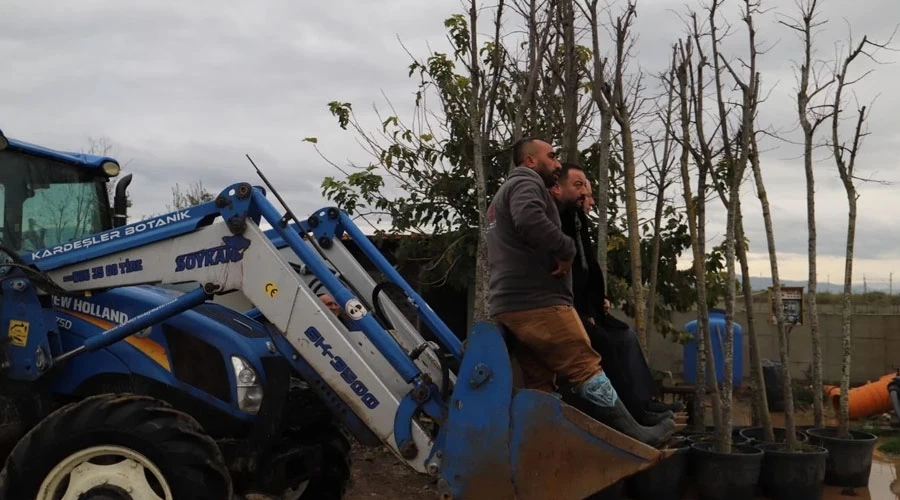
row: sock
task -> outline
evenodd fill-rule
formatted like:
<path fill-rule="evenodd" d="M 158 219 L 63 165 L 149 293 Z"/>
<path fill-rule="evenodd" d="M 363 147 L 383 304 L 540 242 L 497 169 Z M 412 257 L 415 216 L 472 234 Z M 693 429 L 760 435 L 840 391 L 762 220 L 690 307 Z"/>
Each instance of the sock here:
<path fill-rule="evenodd" d="M 584 398 L 599 406 L 607 408 L 615 406 L 619 398 L 615 389 L 605 373 L 602 371 L 595 376 L 581 384 L 578 388 L 579 395 Z"/>

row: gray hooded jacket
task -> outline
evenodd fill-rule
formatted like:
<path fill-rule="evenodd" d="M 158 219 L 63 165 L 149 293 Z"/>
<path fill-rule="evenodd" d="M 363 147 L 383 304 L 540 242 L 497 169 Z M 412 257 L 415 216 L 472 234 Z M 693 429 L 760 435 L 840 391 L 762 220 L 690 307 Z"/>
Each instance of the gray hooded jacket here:
<path fill-rule="evenodd" d="M 527 310 L 557 305 L 573 305 L 573 297 L 571 272 L 557 278 L 552 275 L 557 266 L 556 260 L 571 260 L 576 254 L 575 241 L 562 232 L 559 212 L 555 201 L 538 173 L 526 167 L 516 167 L 494 197 L 488 211 L 487 239 L 488 259 L 490 268 L 489 309 L 491 317 L 507 312 Z"/>

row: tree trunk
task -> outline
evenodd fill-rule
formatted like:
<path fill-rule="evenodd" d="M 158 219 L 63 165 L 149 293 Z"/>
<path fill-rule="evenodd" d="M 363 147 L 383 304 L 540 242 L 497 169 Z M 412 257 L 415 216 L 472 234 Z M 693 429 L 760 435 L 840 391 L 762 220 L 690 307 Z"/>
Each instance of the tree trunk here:
<path fill-rule="evenodd" d="M 697 417 L 701 422 L 697 430 L 703 430 L 705 423 L 705 407 L 704 403 L 707 391 L 707 373 L 715 373 L 714 366 L 706 353 L 711 351 L 710 340 L 709 310 L 708 312 L 705 267 L 705 209 L 706 175 L 705 169 L 699 173 L 697 204 L 697 232 L 699 257 L 695 259 L 695 273 L 697 277 L 697 305 L 698 309 L 697 358 L 695 398 L 698 403 Z M 715 381 L 710 392 L 714 425 L 719 425 L 721 416 L 719 394 Z"/>
<path fill-rule="evenodd" d="M 670 74 L 667 83 L 667 98 L 664 124 L 666 132 L 663 139 L 663 151 L 661 159 L 656 152 L 654 143 L 651 138 L 651 148 L 653 152 L 654 168 L 658 176 L 656 180 L 656 203 L 653 222 L 653 238 L 651 244 L 650 267 L 650 280 L 647 307 L 647 323 L 649 332 L 656 333 L 656 310 L 659 264 L 659 257 L 661 249 L 661 228 L 665 202 L 665 195 L 669 182 L 668 178 L 672 165 L 671 160 L 673 140 L 669 133 L 671 129 L 675 91 L 674 75 Z M 648 342 L 652 336 L 648 334 Z"/>
<path fill-rule="evenodd" d="M 484 136 L 482 130 L 482 124 L 485 108 L 481 100 L 481 87 L 482 79 L 478 57 L 477 32 L 477 8 L 475 0 L 472 0 L 469 13 L 470 17 L 470 43 L 472 94 L 469 105 L 470 132 L 472 139 L 472 159 L 476 180 L 476 190 L 477 208 L 479 216 L 479 234 L 477 244 L 473 321 L 481 321 L 487 319 L 487 293 L 489 286 L 489 270 L 487 256 L 486 236 L 487 198 L 487 186 L 483 148 Z"/>
<path fill-rule="evenodd" d="M 587 5 L 587 12 L 591 28 L 591 37 L 593 56 L 592 98 L 596 104 L 600 114 L 600 129 L 596 200 L 600 215 L 597 225 L 597 258 L 600 269 L 604 277 L 604 293 L 608 286 L 609 278 L 607 272 L 609 180 L 609 164 L 611 151 L 612 123 L 613 118 L 607 90 L 608 86 L 604 74 L 605 60 L 600 57 L 601 49 L 599 39 L 599 33 L 600 27 L 598 13 L 598 0 L 591 0 Z"/>
<path fill-rule="evenodd" d="M 817 127 L 825 120 L 825 115 L 814 117 L 814 121 L 810 122 L 809 107 L 811 98 L 829 85 L 813 88 L 810 93 L 810 77 L 812 62 L 812 27 L 817 1 L 813 0 L 801 7 L 801 14 L 799 18 L 803 22 L 798 26 L 789 26 L 804 33 L 804 61 L 800 68 L 800 84 L 797 95 L 798 116 L 804 136 L 804 164 L 806 180 L 808 235 L 808 310 L 812 348 L 813 395 L 814 405 L 814 426 L 819 427 L 824 426 L 823 381 L 822 349 L 819 328 L 816 296 L 817 288 L 817 263 L 815 205 L 815 186 L 812 155 L 814 134 Z"/>
<path fill-rule="evenodd" d="M 626 117 L 620 121 L 623 143 L 623 152 L 626 207 L 632 281 L 633 300 L 635 316 L 635 331 L 645 356 L 648 356 L 647 334 L 645 320 L 645 306 L 643 285 L 640 240 L 641 242 L 638 218 L 638 209 L 636 195 L 636 171 L 630 118 Z"/>
<path fill-rule="evenodd" d="M 852 313 L 852 271 L 854 252 L 854 244 L 857 204 L 855 189 L 851 186 L 847 186 L 849 209 L 848 217 L 844 285 L 842 305 L 842 372 L 838 437 L 849 437 L 849 411 L 848 396 L 850 380 L 852 347 L 851 325 Z"/>
<path fill-rule="evenodd" d="M 769 202 L 762 177 L 755 137 L 754 138 L 750 159 L 763 215 L 774 291 L 776 324 L 783 383 L 784 410 L 785 426 L 788 446 L 790 450 L 796 450 L 798 445 L 796 437 L 792 388 L 792 382 L 788 352 L 781 286 L 777 262 L 777 256 Z"/>
<path fill-rule="evenodd" d="M 632 128 L 632 119 L 628 94 L 625 81 L 625 67 L 630 56 L 628 52 L 631 25 L 636 15 L 636 7 L 635 0 L 628 0 L 624 13 L 615 20 L 615 35 L 616 59 L 612 89 L 612 96 L 609 107 L 620 129 L 622 143 L 623 173 L 625 188 L 625 199 L 632 280 L 631 285 L 633 297 L 635 331 L 644 354 L 648 355 L 645 317 L 646 311 L 643 285 L 641 243 L 638 216 L 638 206 L 636 194 L 636 164 Z M 631 98 L 637 103 L 641 98 L 636 95 Z M 595 48 L 597 46 L 595 29 Z"/>
<path fill-rule="evenodd" d="M 565 120 L 564 127 L 562 156 L 564 161 L 578 163 L 579 158 L 578 137 L 578 98 L 579 80 L 574 25 L 575 21 L 573 0 L 559 0 L 559 7 L 560 21 L 562 26 L 564 43 L 564 55 L 563 112 Z"/>
<path fill-rule="evenodd" d="M 736 280 L 735 263 L 735 217 L 739 197 L 739 178 L 736 172 L 731 175 L 737 179 L 730 179 L 729 203 L 727 208 L 726 233 L 726 248 L 727 290 L 725 304 L 725 338 L 721 343 L 723 347 L 723 373 L 721 411 L 722 424 L 716 426 L 716 450 L 721 453 L 730 453 L 732 441 L 731 430 L 732 425 L 731 406 L 733 379 L 733 361 L 734 315 L 736 294 L 735 285 Z"/>
<path fill-rule="evenodd" d="M 759 349 L 759 344 L 753 310 L 753 303 L 752 290 L 747 252 L 744 242 L 745 238 L 740 200 L 738 200 L 736 216 L 736 234 L 738 242 L 737 253 L 743 278 L 742 289 L 745 301 L 747 334 L 749 347 L 750 371 L 751 380 L 755 389 L 752 400 L 754 420 L 753 425 L 763 426 L 764 439 L 770 441 L 774 440 L 774 433 L 766 397 L 766 387 Z"/>
<path fill-rule="evenodd" d="M 661 226 L 664 207 L 665 181 L 664 173 L 661 170 L 659 191 L 657 194 L 653 225 L 653 238 L 651 243 L 650 270 L 650 280 L 647 301 L 647 326 L 648 332 L 655 331 L 655 311 L 657 294 L 659 259 L 661 240 Z"/>
<path fill-rule="evenodd" d="M 612 119 L 611 112 L 600 109 L 600 139 L 598 155 L 598 167 L 596 199 L 600 214 L 597 224 L 597 258 L 600 269 L 604 277 L 604 294 L 608 285 L 609 279 L 607 272 L 608 226 L 609 180 L 609 163 L 611 151 Z"/>
<path fill-rule="evenodd" d="M 689 168 L 690 126 L 690 97 L 688 93 L 688 81 L 691 70 L 691 60 L 690 41 L 686 51 L 682 44 L 680 63 L 677 53 L 673 56 L 673 66 L 678 82 L 678 89 L 681 130 L 681 144 L 680 169 L 683 195 L 686 209 L 693 256 L 693 266 L 696 279 L 697 305 L 698 312 L 697 325 L 697 333 L 694 341 L 697 346 L 697 356 L 694 407 L 692 413 L 695 418 L 693 424 L 695 430 L 702 432 L 705 428 L 705 371 L 704 340 L 705 324 L 709 324 L 706 314 L 706 299 L 705 262 L 703 250 L 702 223 L 703 219 L 701 212 L 705 189 L 705 177 L 702 166 L 699 166 L 700 178 L 697 197 L 692 196 Z"/>
<path fill-rule="evenodd" d="M 543 68 L 542 61 L 548 46 L 548 41 L 552 20 L 553 10 L 552 5 L 547 7 L 548 15 L 544 26 L 539 34 L 536 27 L 538 20 L 537 2 L 533 0 L 530 3 L 529 36 L 528 77 L 525 91 L 516 107 L 513 128 L 512 143 L 522 138 L 526 114 L 532 105 L 539 79 L 539 72 Z M 509 171 L 516 167 L 510 159 Z"/>
<path fill-rule="evenodd" d="M 808 309 L 812 350 L 813 393 L 814 407 L 814 423 L 816 427 L 824 427 L 823 380 L 823 374 L 821 338 L 819 330 L 816 295 L 817 289 L 817 263 L 815 205 L 815 188 L 812 153 L 814 131 L 825 118 L 817 118 L 814 123 L 809 120 L 809 105 L 811 97 L 826 87 L 816 88 L 810 94 L 810 76 L 812 61 L 812 21 L 816 7 L 816 0 L 814 0 L 802 9 L 802 27 L 796 28 L 804 32 L 804 62 L 800 69 L 800 85 L 797 96 L 798 114 L 804 137 L 804 164 L 806 180 L 808 235 Z"/>
<path fill-rule="evenodd" d="M 477 322 L 488 320 L 487 300 L 487 295 L 490 275 L 489 271 L 487 254 L 486 235 L 484 230 L 480 228 L 477 246 L 476 264 L 475 275 L 475 285 L 473 315 L 473 321 Z M 482 228 L 484 227 L 484 221 L 481 220 Z"/>
<path fill-rule="evenodd" d="M 808 250 L 808 308 L 812 349 L 813 394 L 814 406 L 814 426 L 819 427 L 824 426 L 823 381 L 823 367 L 821 337 L 819 330 L 819 325 L 816 296 L 817 290 L 817 270 L 816 266 L 817 254 L 816 244 L 815 195 L 812 158 L 812 133 L 805 137 L 804 154 L 804 160 L 806 173 L 807 187 Z"/>

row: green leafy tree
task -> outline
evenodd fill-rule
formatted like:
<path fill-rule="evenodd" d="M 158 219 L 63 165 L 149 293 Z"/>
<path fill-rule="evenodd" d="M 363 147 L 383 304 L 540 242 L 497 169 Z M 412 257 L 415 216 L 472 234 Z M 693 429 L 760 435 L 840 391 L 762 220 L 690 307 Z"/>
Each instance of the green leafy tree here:
<path fill-rule="evenodd" d="M 575 76 L 581 77 L 577 136 L 581 139 L 577 158 L 569 158 L 582 164 L 595 188 L 604 172 L 608 200 L 605 216 L 610 236 L 602 245 L 611 263 L 607 278 L 610 299 L 633 317 L 635 312 L 631 290 L 631 254 L 626 226 L 623 159 L 620 136 L 612 136 L 609 146 L 591 138 L 593 98 L 583 90 L 596 80 L 589 66 L 595 62 L 591 49 L 578 45 L 575 58 L 559 43 L 558 33 L 571 31 L 566 23 L 550 23 L 559 12 L 548 3 L 548 9 L 538 11 L 542 23 L 525 18 L 530 27 L 521 44 L 509 42 L 498 25 L 502 5 L 494 10 L 494 36 L 478 46 L 478 60 L 472 59 L 471 16 L 453 15 L 445 23 L 453 50 L 433 53 L 423 59 L 413 58 L 408 73 L 417 83 L 413 113 L 408 117 L 376 115 L 380 126 L 370 131 L 355 114 L 353 103 L 334 100 L 327 105 L 340 127 L 353 133 L 370 157 L 368 163 L 342 166 L 325 157 L 342 175 L 328 176 L 321 183 L 323 195 L 355 218 L 375 227 L 376 238 L 389 233 L 411 235 L 398 243 L 397 260 L 417 259 L 425 262 L 422 285 L 467 288 L 478 284 L 478 237 L 487 204 L 507 175 L 511 162 L 511 146 L 515 137 L 538 135 L 556 143 L 571 144 L 571 130 L 563 112 L 565 99 L 560 97 Z M 692 297 L 690 273 L 676 269 L 676 261 L 690 244 L 686 223 L 678 206 L 665 202 L 660 227 L 659 297 L 653 318 L 665 326 L 660 331 L 674 332 L 677 328 L 667 321 L 671 312 L 691 307 L 684 297 Z M 641 282 L 650 283 L 650 249 L 653 235 L 645 232 L 641 237 Z M 473 98 L 483 107 L 475 110 L 479 122 L 473 125 Z M 477 176 L 476 157 L 482 159 L 483 179 Z M 472 68 L 477 68 L 481 83 L 473 86 Z M 303 139 L 319 151 L 316 136 Z M 595 223 L 602 220 L 596 211 L 590 216 Z M 560 102 L 560 106 L 546 106 L 547 101 Z M 546 57 L 535 56 L 546 49 Z M 478 140 L 480 155 L 475 155 Z"/>

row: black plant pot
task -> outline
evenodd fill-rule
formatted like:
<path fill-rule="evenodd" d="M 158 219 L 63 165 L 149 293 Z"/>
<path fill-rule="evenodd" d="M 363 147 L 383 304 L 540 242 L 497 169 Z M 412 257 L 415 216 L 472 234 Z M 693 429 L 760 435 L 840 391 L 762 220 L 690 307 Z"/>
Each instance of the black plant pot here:
<path fill-rule="evenodd" d="M 764 452 L 759 482 L 766 497 L 773 500 L 788 500 L 799 499 L 818 500 L 822 498 L 828 451 L 825 447 L 802 444 L 797 451 L 789 451 L 784 443 L 762 443 L 755 445 Z"/>
<path fill-rule="evenodd" d="M 706 426 L 703 431 L 696 431 L 689 428 L 686 428 L 674 434 L 683 437 L 690 439 L 692 436 L 703 435 L 715 435 L 715 426 Z M 740 433 L 743 429 L 748 428 L 748 426 L 732 426 L 732 438 L 735 439 L 741 438 Z"/>
<path fill-rule="evenodd" d="M 694 431 L 684 430 L 679 433 L 684 435 L 686 441 L 692 444 L 698 442 L 703 442 L 714 443 L 715 439 L 715 426 L 706 426 L 705 430 L 700 432 Z M 733 427 L 732 432 L 732 444 L 750 444 L 747 439 L 740 435 L 740 431 L 745 427 Z M 695 477 L 695 461 L 689 458 L 686 472 L 685 473 L 691 483 Z"/>
<path fill-rule="evenodd" d="M 639 472 L 628 479 L 626 485 L 626 491 L 629 497 L 635 500 L 680 500 L 686 491 L 688 466 L 690 461 L 691 441 L 681 440 L 664 447 L 668 449 L 675 449 L 674 453 L 649 469 Z"/>
<path fill-rule="evenodd" d="M 764 440 L 764 432 L 762 426 L 746 428 L 740 431 L 740 435 L 749 441 L 752 445 L 763 443 L 771 443 L 769 441 Z M 773 427 L 774 439 L 773 443 L 782 443 L 786 442 L 787 436 L 786 428 L 777 427 Z M 798 429 L 795 429 L 795 433 L 800 443 L 806 443 L 809 439 L 807 435 Z"/>
<path fill-rule="evenodd" d="M 731 453 L 716 453 L 713 442 L 700 442 L 691 444 L 698 500 L 754 500 L 764 452 L 757 447 L 745 445 L 733 445 Z"/>
<path fill-rule="evenodd" d="M 716 433 L 704 433 L 702 434 L 693 434 L 685 439 L 691 443 L 708 442 L 714 442 L 716 438 Z M 742 444 L 740 445 L 752 444 L 749 439 L 737 433 L 732 433 L 732 444 Z"/>
<path fill-rule="evenodd" d="M 801 426 L 796 426 L 796 431 L 802 433 L 808 437 L 807 432 L 809 429 L 817 427 L 814 425 L 799 425 Z"/>
<path fill-rule="evenodd" d="M 854 488 L 868 486 L 872 462 L 872 457 L 877 438 L 874 434 L 854 430 L 850 430 L 851 438 L 837 438 L 838 429 L 834 427 L 820 427 L 806 430 L 811 444 L 823 447 L 828 450 L 824 483 L 828 485 Z"/>

